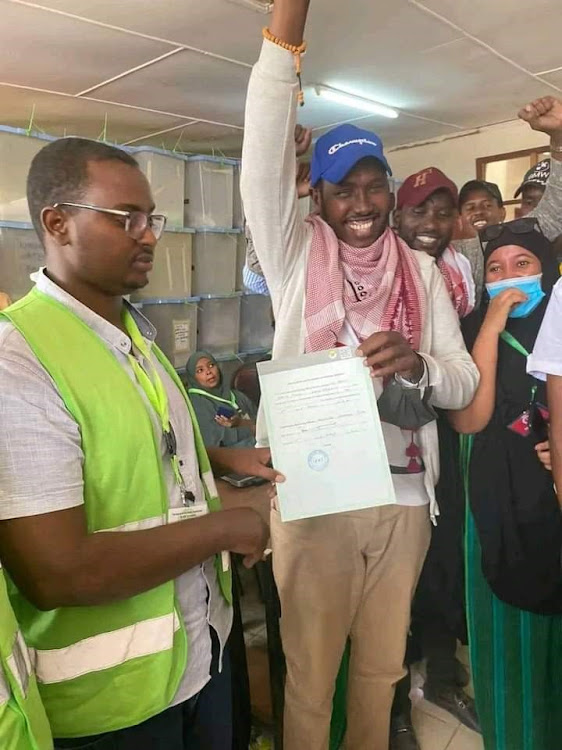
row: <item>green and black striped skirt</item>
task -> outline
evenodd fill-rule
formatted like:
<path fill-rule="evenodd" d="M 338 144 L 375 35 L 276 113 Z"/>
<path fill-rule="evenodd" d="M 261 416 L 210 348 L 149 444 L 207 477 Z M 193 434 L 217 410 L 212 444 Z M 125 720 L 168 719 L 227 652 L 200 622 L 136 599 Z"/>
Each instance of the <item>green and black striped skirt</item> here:
<path fill-rule="evenodd" d="M 504 603 L 493 594 L 482 573 L 479 540 L 472 516 L 467 510 L 466 525 L 466 579 L 467 611 L 471 664 L 478 715 L 483 734 L 485 750 L 562 750 L 562 616 L 543 616 L 521 610 Z"/>

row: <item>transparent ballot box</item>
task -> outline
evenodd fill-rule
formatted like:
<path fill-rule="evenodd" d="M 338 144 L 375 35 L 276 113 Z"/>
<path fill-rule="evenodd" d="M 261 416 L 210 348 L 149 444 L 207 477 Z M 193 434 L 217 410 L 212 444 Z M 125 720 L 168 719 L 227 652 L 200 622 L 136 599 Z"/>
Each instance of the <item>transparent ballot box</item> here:
<path fill-rule="evenodd" d="M 272 348 L 274 331 L 270 296 L 246 293 L 241 298 L 240 329 L 240 338 L 239 347 L 241 352 L 248 353 L 262 351 L 268 351 Z"/>
<path fill-rule="evenodd" d="M 217 356 L 235 356 L 239 350 L 240 304 L 240 294 L 235 294 L 230 296 L 201 298 L 199 302 L 198 333 L 197 349 L 206 350 Z"/>
<path fill-rule="evenodd" d="M 221 295 L 233 293 L 236 289 L 237 259 L 237 234 L 231 232 L 208 231 L 195 233 L 193 243 L 193 263 L 192 291 L 195 296 L 206 295 Z"/>
<path fill-rule="evenodd" d="M 235 160 L 204 156 L 187 157 L 185 168 L 185 202 L 184 225 L 191 227 L 214 227 L 233 228 L 234 198 L 234 168 L 237 163 Z"/>
<path fill-rule="evenodd" d="M 185 158 L 147 147 L 129 149 L 149 181 L 156 206 L 156 212 L 166 214 L 168 226 L 174 228 L 182 228 L 184 224 L 184 200 L 185 170 Z"/>
<path fill-rule="evenodd" d="M 138 305 L 143 313 L 157 329 L 156 342 L 171 362 L 175 368 L 183 368 L 190 354 L 195 350 L 197 338 L 198 312 L 198 305 L 197 300 L 146 300 Z"/>
<path fill-rule="evenodd" d="M 32 288 L 33 283 L 29 276 L 46 263 L 43 248 L 34 228 L 30 225 L 12 223 L 0 221 L 0 290 L 8 294 L 14 301 L 24 296 Z"/>
<path fill-rule="evenodd" d="M 149 284 L 144 288 L 135 292 L 132 296 L 133 301 L 152 298 L 187 298 L 192 296 L 191 282 L 192 278 L 192 233 L 184 232 L 165 232 L 155 248 L 153 268 L 149 275 Z"/>

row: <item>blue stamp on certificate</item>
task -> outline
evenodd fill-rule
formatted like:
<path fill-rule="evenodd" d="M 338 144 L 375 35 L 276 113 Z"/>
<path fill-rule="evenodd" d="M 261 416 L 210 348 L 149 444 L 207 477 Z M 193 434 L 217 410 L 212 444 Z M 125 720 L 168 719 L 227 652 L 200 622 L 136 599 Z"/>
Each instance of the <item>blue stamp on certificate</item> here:
<path fill-rule="evenodd" d="M 327 468 L 330 460 L 328 454 L 322 450 L 314 450 L 309 454 L 308 459 L 308 465 L 313 471 L 320 472 Z"/>

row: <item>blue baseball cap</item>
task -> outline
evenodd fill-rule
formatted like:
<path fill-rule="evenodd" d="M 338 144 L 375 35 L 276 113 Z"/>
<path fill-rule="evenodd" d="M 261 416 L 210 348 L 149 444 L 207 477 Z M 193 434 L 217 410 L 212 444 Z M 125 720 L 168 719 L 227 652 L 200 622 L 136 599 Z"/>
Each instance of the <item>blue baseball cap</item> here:
<path fill-rule="evenodd" d="M 334 184 L 340 183 L 354 166 L 362 159 L 366 157 L 374 157 L 380 162 L 388 174 L 393 174 L 384 155 L 382 142 L 378 135 L 370 131 L 364 130 L 349 124 L 344 124 L 333 129 L 318 139 L 314 148 L 311 165 L 311 184 L 313 188 L 322 179 Z"/>

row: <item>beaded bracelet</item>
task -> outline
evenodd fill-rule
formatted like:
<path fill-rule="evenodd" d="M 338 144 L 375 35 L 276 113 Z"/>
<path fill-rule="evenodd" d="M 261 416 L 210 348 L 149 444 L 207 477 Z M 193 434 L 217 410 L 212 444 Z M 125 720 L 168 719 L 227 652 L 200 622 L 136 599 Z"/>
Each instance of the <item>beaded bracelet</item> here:
<path fill-rule="evenodd" d="M 293 54 L 295 58 L 295 63 L 296 73 L 299 85 L 299 91 L 297 96 L 297 100 L 300 106 L 304 106 L 304 95 L 302 87 L 301 68 L 301 55 L 305 53 L 307 46 L 306 42 L 303 41 L 300 46 L 292 45 L 275 36 L 270 32 L 269 28 L 265 27 L 262 32 L 265 39 L 287 50 Z"/>

